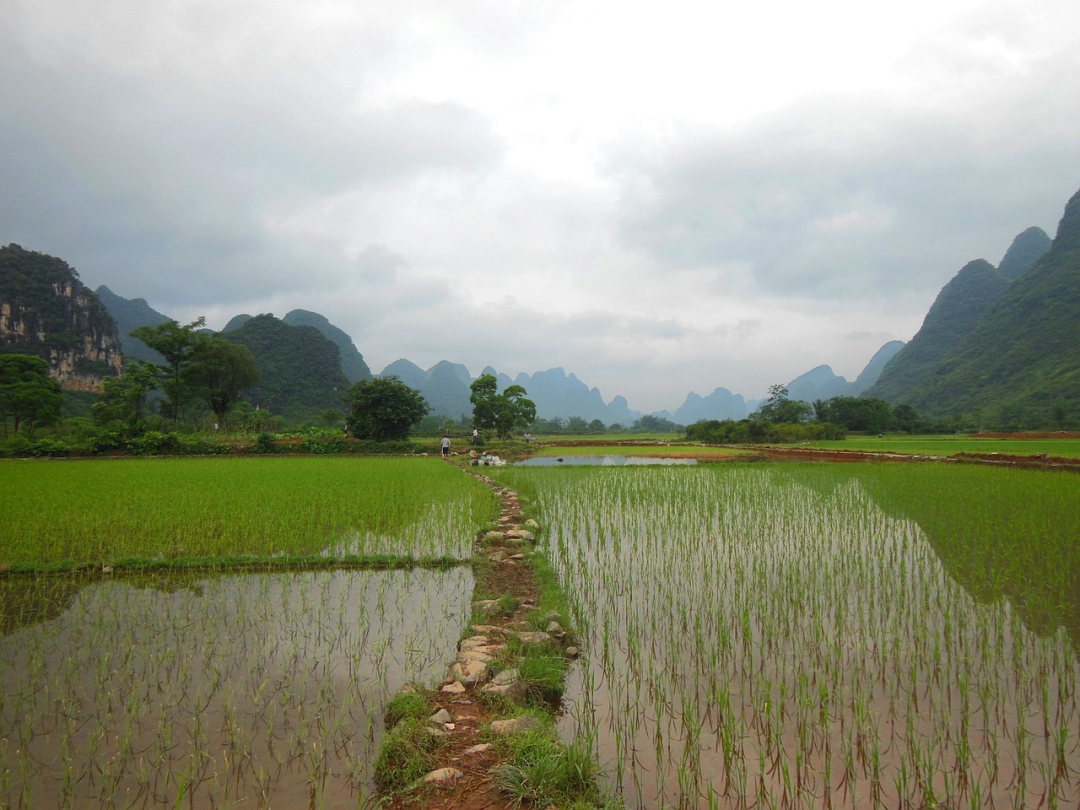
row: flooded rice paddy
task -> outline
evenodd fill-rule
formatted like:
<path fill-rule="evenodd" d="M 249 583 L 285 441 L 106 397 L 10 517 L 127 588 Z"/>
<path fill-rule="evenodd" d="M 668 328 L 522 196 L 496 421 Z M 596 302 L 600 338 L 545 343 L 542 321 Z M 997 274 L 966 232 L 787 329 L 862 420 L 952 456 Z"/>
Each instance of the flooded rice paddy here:
<path fill-rule="evenodd" d="M 1048 592 L 1039 566 L 1059 570 L 1078 558 L 1074 477 L 1041 473 L 990 480 L 988 493 L 1010 493 L 1039 507 L 1015 527 L 997 512 L 993 494 L 938 508 L 943 488 L 902 470 L 872 483 L 873 471 L 763 467 L 642 469 L 611 475 L 598 470 L 508 471 L 497 477 L 535 495 L 549 529 L 549 553 L 575 610 L 587 654 L 575 671 L 568 729 L 594 738 L 612 788 L 632 807 L 1077 807 L 1080 797 L 1080 666 L 1077 655 L 1076 565 Z M 1009 547 L 1009 531 L 1032 561 L 1000 559 L 970 544 L 969 522 L 985 534 L 986 548 Z M 958 490 L 979 492 L 980 480 L 958 481 Z"/>
<path fill-rule="evenodd" d="M 378 571 L 346 570 L 259 574 L 179 574 L 80 581 L 69 578 L 15 577 L 0 582 L 0 697 L 0 808 L 78 807 L 281 807 L 358 808 L 371 794 L 371 769 L 381 737 L 384 702 L 407 681 L 429 682 L 441 677 L 467 619 L 472 588 L 471 570 L 462 566 L 448 571 Z"/>

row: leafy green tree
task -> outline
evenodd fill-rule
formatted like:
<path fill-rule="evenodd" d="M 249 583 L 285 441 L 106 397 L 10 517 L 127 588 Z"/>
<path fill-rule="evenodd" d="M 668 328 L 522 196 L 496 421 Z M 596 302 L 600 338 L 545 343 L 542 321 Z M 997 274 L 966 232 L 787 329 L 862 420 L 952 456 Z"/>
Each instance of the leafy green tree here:
<path fill-rule="evenodd" d="M 669 433 L 682 431 L 682 427 L 668 419 L 652 414 L 647 414 L 638 418 L 631 426 L 631 430 L 637 432 L 658 432 Z"/>
<path fill-rule="evenodd" d="M 348 400 L 350 411 L 350 434 L 356 438 L 383 441 L 401 440 L 407 438 L 412 427 L 423 419 L 430 409 L 426 401 L 420 393 L 406 385 L 396 375 L 361 381 L 353 385 L 349 393 Z"/>
<path fill-rule="evenodd" d="M 132 331 L 131 335 L 162 355 L 165 359 L 166 378 L 163 387 L 168 400 L 173 422 L 178 422 L 182 405 L 188 398 L 189 389 L 184 380 L 184 375 L 200 343 L 205 338 L 197 331 L 205 326 L 205 318 L 201 317 L 187 325 L 180 325 L 175 319 L 155 326 L 142 326 Z"/>
<path fill-rule="evenodd" d="M 804 402 L 790 399 L 788 389 L 783 385 L 777 384 L 769 387 L 769 397 L 758 413 L 758 419 L 774 424 L 788 423 L 797 424 L 807 420 L 811 414 L 811 406 Z"/>
<path fill-rule="evenodd" d="M 602 434 L 606 432 L 605 424 L 599 419 L 594 419 L 589 424 L 587 430 L 589 434 Z"/>
<path fill-rule="evenodd" d="M 1 354 L 0 359 L 0 418 L 6 436 L 9 422 L 17 434 L 23 427 L 31 437 L 37 427 L 52 424 L 59 420 L 63 400 L 59 383 L 48 376 L 48 363 L 43 358 L 22 354 Z"/>
<path fill-rule="evenodd" d="M 581 416 L 572 416 L 568 418 L 567 427 L 567 432 L 573 435 L 580 435 L 585 434 L 588 430 L 588 424 Z"/>
<path fill-rule="evenodd" d="M 497 389 L 497 378 L 493 375 L 487 374 L 480 377 L 471 384 L 470 400 L 473 405 L 473 422 L 476 427 L 482 430 L 495 430 L 501 439 L 506 439 L 517 429 L 523 429 L 536 420 L 536 408 L 534 402 L 526 398 L 527 391 L 520 385 L 510 385 L 500 394 Z"/>
<path fill-rule="evenodd" d="M 160 379 L 160 369 L 156 364 L 139 361 L 133 361 L 125 364 L 123 375 L 117 378 L 108 378 L 103 381 L 103 395 L 91 408 L 94 420 L 100 424 L 121 423 L 129 434 L 137 433 L 149 392 L 159 387 Z"/>
<path fill-rule="evenodd" d="M 248 347 L 212 336 L 200 335 L 201 339 L 196 341 L 186 369 L 183 374 L 183 381 L 189 391 L 201 398 L 215 415 L 218 422 L 224 424 L 230 407 L 239 400 L 241 395 L 258 383 L 260 376 L 256 362 Z"/>

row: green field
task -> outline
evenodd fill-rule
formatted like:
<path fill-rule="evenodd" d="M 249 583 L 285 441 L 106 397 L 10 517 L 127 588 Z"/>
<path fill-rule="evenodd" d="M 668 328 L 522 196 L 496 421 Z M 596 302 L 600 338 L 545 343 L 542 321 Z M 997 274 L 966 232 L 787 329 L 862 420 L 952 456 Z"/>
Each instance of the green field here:
<path fill-rule="evenodd" d="M 497 502 L 486 487 L 436 458 L 327 457 L 178 458 L 29 462 L 15 460 L 0 462 L 0 506 L 6 539 L 0 550 L 0 565 L 33 566 L 94 563 L 104 565 L 126 560 L 157 562 L 200 561 L 211 563 L 227 558 L 247 557 L 271 561 L 305 557 L 362 558 L 380 555 L 410 558 L 469 558 L 476 528 L 492 519 Z"/>
<path fill-rule="evenodd" d="M 696 457 L 705 456 L 727 457 L 754 452 L 752 450 L 726 447 L 705 447 L 672 441 L 672 442 L 658 442 L 654 444 L 624 445 L 613 443 L 600 443 L 578 446 L 551 446 L 537 447 L 532 454 L 540 456 L 605 455 L 618 456 L 633 456 L 668 457 L 690 454 Z"/>
<path fill-rule="evenodd" d="M 813 441 L 797 446 L 837 450 L 848 450 L 935 456 L 949 456 L 961 453 L 1017 455 L 1043 455 L 1066 458 L 1080 458 L 1080 439 L 1001 439 L 971 438 L 964 436 L 905 436 L 887 435 L 881 438 L 860 436 L 852 436 L 840 441 Z"/>
<path fill-rule="evenodd" d="M 570 601 L 588 653 L 578 671 L 569 714 L 581 733 L 595 737 L 612 783 L 632 807 L 1076 807 L 1080 789 L 1080 477 L 1052 472 L 944 465 L 731 464 L 677 468 L 500 468 L 491 475 L 534 500 L 548 529 L 547 550 Z"/>
<path fill-rule="evenodd" d="M 363 807 L 373 797 L 373 765 L 383 736 L 385 704 L 406 682 L 435 683 L 443 677 L 471 612 L 472 570 L 466 563 L 424 567 L 424 562 L 468 562 L 477 531 L 496 516 L 497 501 L 489 488 L 439 459 L 330 457 L 0 462 L 0 508 L 4 529 L 0 577 L 0 808 Z"/>

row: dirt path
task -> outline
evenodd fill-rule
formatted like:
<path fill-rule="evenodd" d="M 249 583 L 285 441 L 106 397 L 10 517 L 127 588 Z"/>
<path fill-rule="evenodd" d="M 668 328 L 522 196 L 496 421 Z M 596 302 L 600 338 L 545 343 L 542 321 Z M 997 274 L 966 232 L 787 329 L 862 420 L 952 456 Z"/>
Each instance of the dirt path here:
<path fill-rule="evenodd" d="M 478 753 L 466 753 L 485 742 L 480 735 L 481 729 L 497 717 L 478 695 L 478 686 L 467 686 L 459 693 L 435 690 L 431 694 L 432 700 L 451 715 L 450 742 L 439 754 L 438 768 L 453 768 L 462 773 L 462 777 L 449 782 L 444 786 L 431 786 L 388 798 L 385 805 L 399 809 L 437 808 L 446 810 L 513 810 L 514 804 L 495 789 L 489 772 L 501 762 L 494 745 Z M 493 616 L 484 620 L 485 625 L 514 630 L 529 629 L 524 617 L 538 604 L 540 593 L 529 558 L 533 552 L 532 543 L 513 542 L 509 539 L 489 539 L 482 534 L 477 538 L 474 553 L 475 592 L 491 600 L 507 594 L 517 602 L 517 608 L 511 616 Z M 498 532 L 505 533 L 525 527 L 517 494 L 482 475 L 475 476 L 496 491 L 502 501 Z"/>

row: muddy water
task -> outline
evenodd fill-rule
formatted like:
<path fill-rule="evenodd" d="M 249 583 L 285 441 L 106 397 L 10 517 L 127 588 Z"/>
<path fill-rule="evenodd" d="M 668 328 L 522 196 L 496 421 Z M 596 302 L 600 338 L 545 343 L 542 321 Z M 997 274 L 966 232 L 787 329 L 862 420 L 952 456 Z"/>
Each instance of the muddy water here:
<path fill-rule="evenodd" d="M 0 807 L 354 807 L 371 793 L 372 766 L 381 736 L 385 700 L 409 680 L 430 682 L 442 675 L 467 618 L 473 579 L 467 567 L 448 571 L 327 571 L 287 574 L 221 576 L 176 582 L 98 581 L 74 591 L 43 580 L 56 598 L 41 598 L 36 621 L 8 621 L 0 647 Z"/>
<path fill-rule="evenodd" d="M 551 525 L 554 558 L 584 631 L 587 654 L 572 673 L 565 733 L 584 732 L 595 738 L 610 786 L 632 807 L 989 807 L 1077 806 L 1080 801 L 1080 661 L 1066 629 L 1039 635 L 1028 630 L 1008 601 L 980 604 L 952 579 L 917 524 L 888 517 L 853 483 L 825 493 L 808 490 L 760 471 L 736 471 L 687 476 L 665 471 L 624 480 L 598 478 L 542 496 L 544 515 Z"/>

